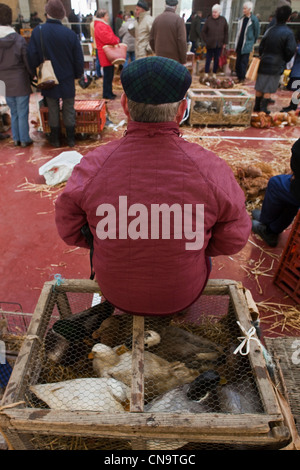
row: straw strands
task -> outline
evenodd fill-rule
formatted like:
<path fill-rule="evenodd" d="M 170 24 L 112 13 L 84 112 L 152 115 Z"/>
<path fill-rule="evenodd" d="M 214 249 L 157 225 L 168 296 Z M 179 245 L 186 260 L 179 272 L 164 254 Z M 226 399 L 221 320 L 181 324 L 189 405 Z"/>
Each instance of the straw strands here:
<path fill-rule="evenodd" d="M 261 322 L 270 326 L 265 330 L 269 333 L 276 333 L 276 335 L 281 334 L 284 336 L 297 333 L 299 336 L 300 328 L 300 305 L 295 306 L 286 304 L 280 304 L 273 302 L 267 301 L 263 301 L 256 304 L 259 310 L 263 312 L 272 312 L 267 315 L 266 314 L 261 318 Z"/>
<path fill-rule="evenodd" d="M 21 192 L 25 191 L 33 193 L 39 193 L 41 197 L 51 197 L 62 190 L 61 189 L 65 188 L 66 182 L 59 183 L 58 185 L 52 186 L 45 184 L 40 184 L 30 183 L 26 177 L 25 178 L 26 181 L 18 186 L 16 187 L 21 189 L 16 189 L 15 192 Z"/>

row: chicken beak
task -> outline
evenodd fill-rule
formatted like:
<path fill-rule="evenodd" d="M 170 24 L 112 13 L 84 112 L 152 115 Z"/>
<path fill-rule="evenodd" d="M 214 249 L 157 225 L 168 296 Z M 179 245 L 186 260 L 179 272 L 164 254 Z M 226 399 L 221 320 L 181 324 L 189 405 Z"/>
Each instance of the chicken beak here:
<path fill-rule="evenodd" d="M 91 351 L 88 355 L 88 359 L 92 360 L 93 358 L 94 360 L 94 353 L 92 352 Z"/>

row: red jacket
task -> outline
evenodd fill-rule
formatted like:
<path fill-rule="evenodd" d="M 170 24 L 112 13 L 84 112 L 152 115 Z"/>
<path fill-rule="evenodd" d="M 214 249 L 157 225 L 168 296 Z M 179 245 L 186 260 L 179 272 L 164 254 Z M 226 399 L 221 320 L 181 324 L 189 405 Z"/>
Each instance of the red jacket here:
<path fill-rule="evenodd" d="M 112 29 L 109 24 L 99 18 L 98 20 L 95 20 L 94 32 L 97 49 L 99 60 L 102 67 L 108 66 L 112 65 L 110 61 L 107 58 L 103 50 L 103 45 L 114 45 L 119 44 L 120 40 L 114 33 Z"/>
<path fill-rule="evenodd" d="M 67 244 L 88 247 L 80 232 L 81 228 L 87 221 L 94 237 L 94 250 L 93 263 L 98 283 L 105 298 L 122 310 L 138 314 L 168 314 L 178 312 L 192 303 L 200 294 L 206 282 L 207 276 L 206 256 L 229 255 L 240 251 L 246 243 L 251 229 L 251 221 L 246 211 L 244 194 L 237 183 L 231 170 L 225 161 L 196 144 L 190 143 L 181 138 L 177 124 L 170 122 L 156 124 L 129 122 L 125 136 L 89 152 L 74 169 L 65 189 L 56 201 L 56 221 L 59 234 Z M 184 238 L 187 233 L 183 228 L 179 219 L 171 218 L 170 236 L 155 238 L 157 226 L 152 215 L 152 209 L 157 208 L 157 204 L 164 204 L 168 207 L 181 208 L 182 220 L 191 221 L 189 209 L 193 208 L 193 229 L 196 229 L 196 208 L 204 207 L 204 239 L 199 238 L 199 249 L 187 249 L 187 243 L 194 240 Z M 111 238 L 103 239 L 109 226 Z M 127 205 L 127 212 L 119 204 L 120 200 Z M 123 214 L 120 227 L 119 214 Z M 139 230 L 142 238 L 137 238 Z M 115 220 L 112 208 L 116 211 Z"/>

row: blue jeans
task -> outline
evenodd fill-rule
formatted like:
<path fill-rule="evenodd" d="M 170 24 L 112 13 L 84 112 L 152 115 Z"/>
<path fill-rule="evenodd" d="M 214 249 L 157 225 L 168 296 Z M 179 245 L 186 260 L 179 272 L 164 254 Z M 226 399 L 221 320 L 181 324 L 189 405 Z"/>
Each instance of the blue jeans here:
<path fill-rule="evenodd" d="M 131 62 L 135 60 L 135 51 L 127 51 L 126 58 L 126 60 L 124 64 L 124 67 L 128 65 L 130 59 L 130 63 Z"/>
<path fill-rule="evenodd" d="M 276 175 L 269 180 L 262 207 L 260 221 L 262 224 L 266 225 L 269 230 L 274 233 L 279 234 L 285 230 L 293 221 L 300 207 L 300 202 L 290 193 L 290 187 L 291 175 L 283 174 L 281 175 Z"/>
<path fill-rule="evenodd" d="M 24 96 L 6 97 L 6 102 L 10 109 L 11 113 L 11 126 L 13 138 L 14 141 L 23 142 L 27 142 L 31 141 L 29 134 L 29 124 L 28 120 L 29 112 L 29 94 Z"/>

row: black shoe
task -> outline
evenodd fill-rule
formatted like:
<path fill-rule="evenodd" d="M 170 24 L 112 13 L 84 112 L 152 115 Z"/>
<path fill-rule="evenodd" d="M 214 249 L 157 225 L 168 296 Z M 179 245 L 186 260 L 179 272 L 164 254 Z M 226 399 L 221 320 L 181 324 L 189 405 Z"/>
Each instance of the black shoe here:
<path fill-rule="evenodd" d="M 261 214 L 261 210 L 259 209 L 254 209 L 252 212 L 252 218 L 257 221 L 261 220 L 260 219 Z"/>
<path fill-rule="evenodd" d="M 289 103 L 291 104 L 287 107 L 282 108 L 280 112 L 284 112 L 295 111 L 297 110 L 297 104 L 291 103 Z"/>
<path fill-rule="evenodd" d="M 103 100 L 104 99 L 114 100 L 116 97 L 116 95 L 112 95 L 110 96 L 103 96 Z"/>
<path fill-rule="evenodd" d="M 4 140 L 10 137 L 10 136 L 11 135 L 7 134 L 0 133 L 0 140 Z"/>
<path fill-rule="evenodd" d="M 20 146 L 20 141 L 14 141 L 14 146 Z"/>
<path fill-rule="evenodd" d="M 24 148 L 33 144 L 33 141 L 32 140 L 25 142 L 21 142 L 21 147 Z"/>
<path fill-rule="evenodd" d="M 260 236 L 270 247 L 276 247 L 278 243 L 278 234 L 268 232 L 267 229 L 266 225 L 262 224 L 258 221 L 253 219 L 252 224 L 252 231 L 256 234 Z"/>

